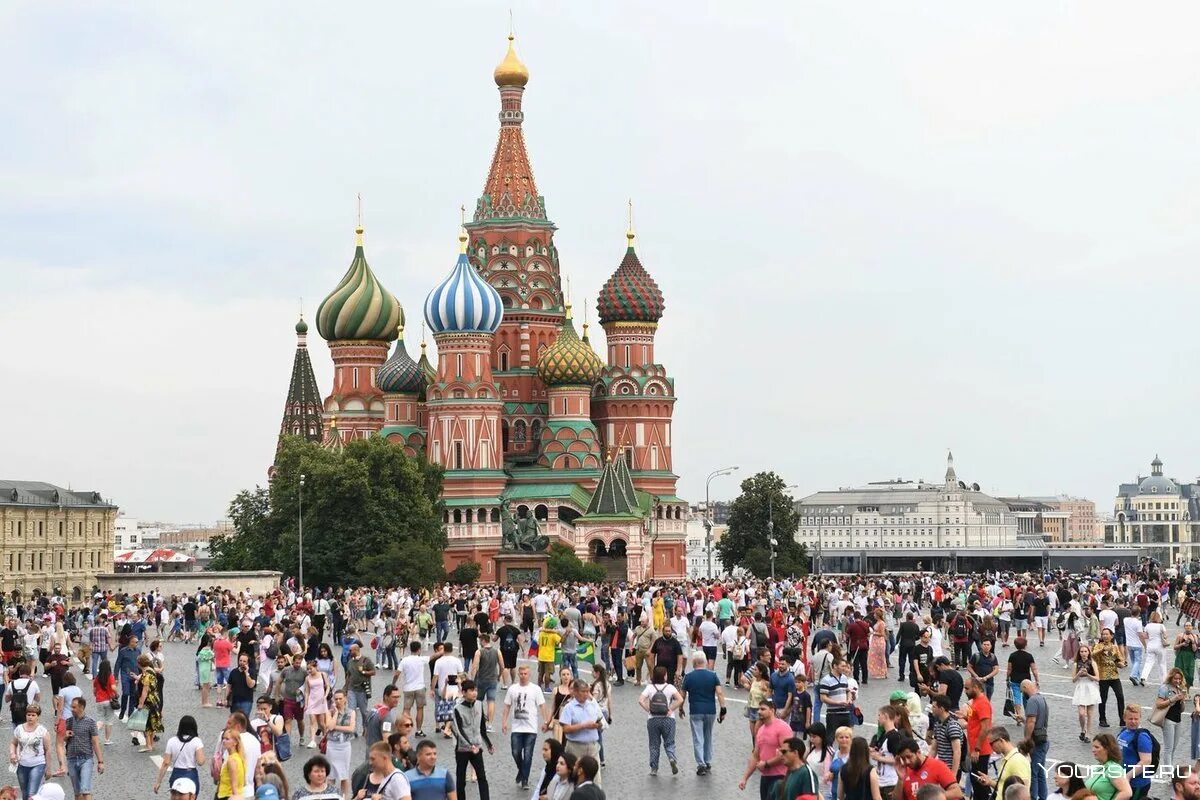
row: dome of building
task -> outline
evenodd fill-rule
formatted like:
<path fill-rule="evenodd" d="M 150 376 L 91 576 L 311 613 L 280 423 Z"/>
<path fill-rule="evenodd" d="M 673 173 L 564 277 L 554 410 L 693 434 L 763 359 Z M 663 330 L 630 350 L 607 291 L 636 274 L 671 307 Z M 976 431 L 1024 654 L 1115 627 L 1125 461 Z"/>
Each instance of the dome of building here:
<path fill-rule="evenodd" d="M 508 38 L 509 42 L 507 53 L 494 72 L 494 80 L 498 87 L 511 86 L 524 87 L 529 81 L 529 70 L 517 56 L 513 45 L 514 37 L 511 33 Z"/>
<path fill-rule="evenodd" d="M 413 394 L 417 393 L 424 387 L 425 376 L 417 362 L 407 353 L 403 337 L 403 329 L 401 325 L 398 335 L 394 352 L 377 372 L 377 384 L 382 392 Z"/>
<path fill-rule="evenodd" d="M 301 316 L 295 326 L 295 332 L 298 334 L 306 334 L 308 331 L 308 325 Z"/>
<path fill-rule="evenodd" d="M 566 317 L 554 343 L 544 351 L 537 363 L 537 370 L 540 377 L 547 386 L 579 385 L 590 386 L 597 380 L 604 368 L 604 364 L 588 344 L 581 340 L 576 334 L 568 305 Z"/>
<path fill-rule="evenodd" d="M 422 402 L 426 400 L 428 387 L 436 382 L 437 376 L 436 370 L 429 360 L 427 353 L 427 346 L 425 341 L 421 342 L 421 353 L 418 363 L 418 367 L 424 377 L 418 395 L 418 400 Z"/>
<path fill-rule="evenodd" d="M 1139 484 L 1139 494 L 1174 494 L 1179 492 L 1177 484 L 1170 478 L 1160 475 L 1156 475 L 1143 478 Z"/>
<path fill-rule="evenodd" d="M 460 250 L 457 263 L 446 278 L 428 294 L 425 306 L 425 318 L 431 329 L 436 333 L 471 332 L 493 333 L 500 325 L 503 315 L 502 301 L 497 291 L 480 276 L 471 264 L 466 253 L 467 236 L 464 230 L 459 236 Z"/>
<path fill-rule="evenodd" d="M 321 303 L 317 311 L 317 327 L 321 336 L 328 341 L 343 340 L 372 340 L 390 342 L 395 338 L 398 327 L 404 324 L 404 315 L 400 303 L 380 284 L 365 259 L 362 235 L 363 228 L 356 229 L 357 239 L 355 254 L 349 268 L 339 284 Z"/>
<path fill-rule="evenodd" d="M 657 284 L 641 264 L 634 249 L 634 235 L 631 229 L 627 234 L 628 246 L 625 255 L 617 269 L 603 286 L 598 296 L 597 309 L 601 325 L 613 322 L 630 322 L 657 323 L 662 316 L 665 306 L 664 297 Z"/>

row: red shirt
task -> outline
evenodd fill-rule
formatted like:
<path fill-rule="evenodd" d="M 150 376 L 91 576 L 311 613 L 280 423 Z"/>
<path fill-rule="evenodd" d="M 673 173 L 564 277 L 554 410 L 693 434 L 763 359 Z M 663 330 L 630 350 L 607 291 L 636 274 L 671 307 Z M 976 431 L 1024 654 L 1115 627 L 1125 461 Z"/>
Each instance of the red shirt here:
<path fill-rule="evenodd" d="M 936 758 L 928 755 L 919 767 L 911 769 L 906 768 L 899 777 L 903 787 L 903 800 L 916 800 L 916 793 L 920 786 L 929 783 L 936 783 L 944 788 L 948 788 L 956 783 L 955 777 L 948 766 Z"/>
<path fill-rule="evenodd" d="M 227 638 L 222 637 L 217 639 L 212 643 L 212 647 L 214 654 L 214 667 L 221 668 L 231 668 L 231 656 L 233 648 L 233 643 Z"/>
<path fill-rule="evenodd" d="M 849 649 L 867 649 L 869 645 L 870 627 L 863 619 L 858 618 L 847 626 L 846 631 Z"/>
<path fill-rule="evenodd" d="M 969 747 L 973 747 L 978 742 L 981 731 L 981 724 L 984 719 L 990 720 L 989 726 L 995 724 L 992 705 L 985 694 L 981 693 L 969 702 L 969 708 L 967 720 L 967 732 Z M 985 737 L 979 752 L 983 755 L 991 755 L 993 750 L 989 739 Z"/>

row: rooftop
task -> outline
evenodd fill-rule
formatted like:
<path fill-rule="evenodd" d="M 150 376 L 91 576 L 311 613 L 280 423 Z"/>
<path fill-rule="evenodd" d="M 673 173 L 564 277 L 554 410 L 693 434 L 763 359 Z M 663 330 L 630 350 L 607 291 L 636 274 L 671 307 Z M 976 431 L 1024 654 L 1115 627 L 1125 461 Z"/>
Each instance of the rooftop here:
<path fill-rule="evenodd" d="M 0 506 L 25 506 L 91 508 L 105 509 L 116 508 L 116 505 L 106 500 L 96 491 L 78 491 L 67 489 L 48 483 L 33 481 L 0 480 Z"/>

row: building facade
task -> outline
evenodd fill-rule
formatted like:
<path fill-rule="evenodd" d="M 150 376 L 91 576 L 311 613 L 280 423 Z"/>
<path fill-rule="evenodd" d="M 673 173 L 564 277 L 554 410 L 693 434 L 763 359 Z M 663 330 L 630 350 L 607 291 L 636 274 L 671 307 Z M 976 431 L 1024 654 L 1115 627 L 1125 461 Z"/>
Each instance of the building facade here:
<path fill-rule="evenodd" d="M 48 483 L 24 481 L 0 481 L 0 564 L 4 568 L 0 578 L 0 591 L 25 597 L 36 591 L 59 594 L 78 602 L 96 585 L 96 574 L 112 572 L 117 507 L 96 492 L 71 491 Z"/>
<path fill-rule="evenodd" d="M 458 260 L 426 298 L 423 315 L 438 348 L 436 365 L 424 353 L 414 362 L 403 342 L 405 311 L 368 266 L 360 224 L 353 259 L 340 284 L 322 301 L 316 316 L 317 330 L 329 343 L 334 363 L 333 390 L 323 403 L 324 443 L 336 448 L 349 438 L 381 435 L 443 467 L 447 569 L 469 558 L 483 565 L 482 581 L 496 580 L 494 556 L 499 549 L 504 515 L 536 518 L 541 534 L 572 547 L 582 559 L 604 562 L 611 577 L 629 580 L 680 578 L 686 573 L 685 502 L 677 496 L 671 448 L 675 382 L 654 354 L 655 335 L 665 307 L 664 296 L 639 259 L 631 220 L 623 258 L 598 294 L 597 312 L 606 340 L 603 359 L 592 347 L 586 322 L 580 336 L 562 288 L 560 257 L 544 199 L 536 186 L 524 138 L 523 97 L 530 73 L 517 56 L 510 35 L 508 51 L 493 75 L 500 94 L 499 135 L 481 196 L 460 234 Z"/>
<path fill-rule="evenodd" d="M 860 551 L 875 549 L 897 553 L 906 552 L 915 558 L 919 552 L 927 554 L 922 568 L 933 569 L 934 559 L 952 553 L 960 560 L 974 550 L 1011 548 L 1018 545 L 1017 518 L 1006 503 L 960 481 L 955 472 L 952 454 L 948 454 L 946 475 L 940 484 L 898 479 L 872 483 L 860 487 L 818 492 L 796 501 L 800 524 L 795 537 L 817 558 L 825 561 L 824 571 L 839 571 L 837 560 L 857 559 Z"/>
<path fill-rule="evenodd" d="M 1139 476 L 1133 482 L 1120 485 L 1114 504 L 1114 518 L 1104 523 L 1104 540 L 1106 544 L 1132 546 L 1145 556 L 1156 558 L 1167 564 L 1189 562 L 1200 556 L 1200 549 L 1195 549 L 1194 542 L 1200 542 L 1200 482 L 1184 483 L 1164 475 L 1162 461 L 1156 456 L 1151 463 L 1151 474 L 1145 477 Z"/>

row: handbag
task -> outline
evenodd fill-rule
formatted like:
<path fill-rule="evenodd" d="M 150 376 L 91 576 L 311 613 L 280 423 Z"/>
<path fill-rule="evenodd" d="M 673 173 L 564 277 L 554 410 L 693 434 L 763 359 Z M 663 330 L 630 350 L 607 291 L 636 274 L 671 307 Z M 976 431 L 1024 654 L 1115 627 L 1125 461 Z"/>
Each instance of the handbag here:
<path fill-rule="evenodd" d="M 110 709 L 115 710 L 119 710 L 121 705 L 120 700 L 115 696 L 108 701 Z"/>
<path fill-rule="evenodd" d="M 287 762 L 292 756 L 292 746 L 289 732 L 285 732 L 276 737 L 274 745 L 274 749 L 277 757 L 280 762 Z"/>
<path fill-rule="evenodd" d="M 136 710 L 131 714 L 127 721 L 127 726 L 131 731 L 142 732 L 146 731 L 148 724 L 149 709 L 143 707 Z"/>
<path fill-rule="evenodd" d="M 636 657 L 632 651 L 627 651 L 627 654 L 624 658 L 624 665 L 625 669 L 631 671 L 635 669 L 637 664 Z"/>
<path fill-rule="evenodd" d="M 1006 695 L 1003 707 L 1003 712 L 1004 716 L 1013 717 L 1015 716 L 1015 705 L 1011 685 L 1007 680 L 1006 682 Z"/>
<path fill-rule="evenodd" d="M 1168 711 L 1170 706 L 1160 708 L 1155 707 L 1150 716 L 1150 722 L 1159 727 L 1163 727 L 1166 720 Z"/>
<path fill-rule="evenodd" d="M 320 739 L 318 743 L 318 747 L 320 754 L 327 754 L 328 738 L 328 734 L 324 733 Z"/>

